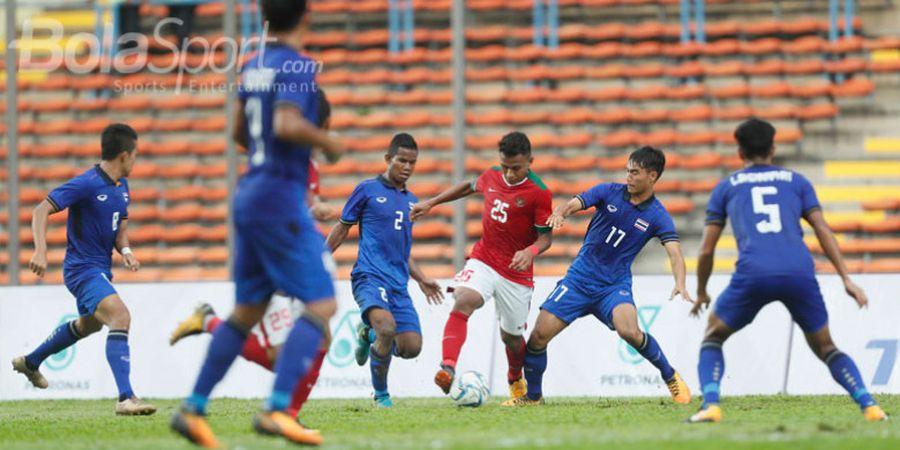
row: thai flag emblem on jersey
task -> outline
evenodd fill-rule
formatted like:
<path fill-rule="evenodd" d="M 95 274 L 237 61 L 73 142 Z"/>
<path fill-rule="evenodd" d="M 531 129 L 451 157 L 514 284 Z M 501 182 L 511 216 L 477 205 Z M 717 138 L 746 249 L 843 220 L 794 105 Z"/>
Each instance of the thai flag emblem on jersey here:
<path fill-rule="evenodd" d="M 633 226 L 643 232 L 647 231 L 650 224 L 646 221 L 642 219 L 638 218 Z"/>

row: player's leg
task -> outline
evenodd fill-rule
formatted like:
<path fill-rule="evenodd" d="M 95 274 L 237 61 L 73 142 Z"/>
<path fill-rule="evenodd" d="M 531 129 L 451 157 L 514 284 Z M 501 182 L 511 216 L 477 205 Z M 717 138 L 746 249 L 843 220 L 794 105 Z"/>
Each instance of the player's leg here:
<path fill-rule="evenodd" d="M 130 326 L 130 313 L 125 304 L 117 294 L 113 293 L 107 296 L 100 301 L 94 313 L 94 317 L 100 322 L 107 326 L 109 330 L 106 345 L 106 357 L 113 374 L 119 393 L 116 413 L 120 415 L 143 415 L 152 414 L 157 410 L 154 406 L 142 403 L 135 395 L 130 383 L 130 349 L 128 343 L 128 337 Z"/>
<path fill-rule="evenodd" d="M 698 365 L 698 372 L 703 401 L 700 411 L 687 420 L 694 423 L 705 422 L 721 422 L 721 411 L 719 403 L 720 382 L 724 375 L 725 363 L 722 348 L 724 343 L 735 331 L 722 321 L 715 312 L 710 312 L 708 323 L 700 350 Z"/>
<path fill-rule="evenodd" d="M 526 328 L 530 305 L 533 294 L 532 288 L 499 277 L 495 289 L 494 299 L 499 317 L 499 323 L 501 339 L 504 343 L 508 364 L 507 379 L 511 398 L 519 398 L 527 393 L 527 385 L 522 371 L 526 355 L 526 344 L 523 334 Z"/>
<path fill-rule="evenodd" d="M 453 380 L 459 355 L 467 337 L 467 322 L 472 313 L 484 305 L 486 297 L 493 293 L 496 280 L 499 276 L 487 265 L 476 259 L 469 259 L 463 269 L 454 278 L 455 283 L 453 293 L 454 305 L 445 325 L 442 342 L 442 360 L 438 371 L 435 376 L 434 380 L 444 393 L 448 393 Z"/>
<path fill-rule="evenodd" d="M 606 298 L 603 303 L 605 309 L 606 305 L 615 304 L 611 313 L 611 318 L 613 327 L 621 338 L 638 351 L 641 355 L 658 369 L 670 392 L 675 402 L 685 404 L 690 402 L 690 392 L 687 385 L 676 371 L 672 368 L 660 346 L 653 336 L 641 330 L 638 325 L 637 312 L 632 300 L 630 289 L 616 288 Z"/>
<path fill-rule="evenodd" d="M 871 396 L 853 359 L 838 349 L 834 343 L 830 334 L 827 311 L 817 282 L 814 277 L 802 278 L 795 278 L 776 281 L 785 291 L 783 302 L 791 314 L 793 319 L 804 332 L 808 344 L 816 356 L 826 364 L 834 380 L 844 388 L 864 413 L 865 419 L 871 421 L 886 420 L 887 416 Z"/>
<path fill-rule="evenodd" d="M 93 313 L 102 297 L 95 297 L 88 299 L 91 274 L 77 274 L 65 273 L 69 275 L 65 279 L 67 289 L 75 296 L 79 314 L 79 319 L 60 324 L 37 348 L 27 355 L 17 357 L 13 359 L 12 364 L 14 370 L 25 375 L 35 388 L 45 389 L 49 386 L 46 378 L 40 373 L 39 368 L 43 361 L 50 356 L 74 344 L 79 340 L 101 329 L 103 325 L 93 317 Z M 110 287 L 111 292 L 116 292 Z"/>
<path fill-rule="evenodd" d="M 321 369 L 328 352 L 331 341 L 331 332 L 326 328 L 324 337 L 312 366 L 305 376 L 301 379 L 296 388 L 292 397 L 291 402 L 287 410 L 288 414 L 298 419 L 299 423 L 299 414 L 303 406 L 308 399 L 311 391 L 317 382 Z"/>
<path fill-rule="evenodd" d="M 387 380 L 392 354 L 392 349 L 396 335 L 396 325 L 393 315 L 385 308 L 373 307 L 366 311 L 367 321 L 375 332 L 376 340 L 371 344 L 370 353 L 370 369 L 372 385 L 374 390 L 374 401 L 377 406 L 386 407 L 391 407 L 392 403 L 388 390 Z"/>

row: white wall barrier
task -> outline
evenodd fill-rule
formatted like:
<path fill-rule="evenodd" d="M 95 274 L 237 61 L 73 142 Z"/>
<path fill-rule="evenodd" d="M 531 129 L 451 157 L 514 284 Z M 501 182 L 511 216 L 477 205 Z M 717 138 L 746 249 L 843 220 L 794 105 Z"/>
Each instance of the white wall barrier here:
<path fill-rule="evenodd" d="M 10 359 L 34 349 L 58 323 L 76 317 L 75 301 L 63 286 L 0 288 L 0 400 L 26 399 L 114 397 L 116 388 L 105 358 L 105 331 L 49 358 L 41 368 L 51 385 L 48 390 L 36 390 L 9 366 Z M 171 348 L 167 337 L 176 323 L 188 315 L 199 300 L 211 303 L 222 316 L 232 309 L 233 290 L 230 283 L 167 283 L 159 284 L 122 284 L 117 287 L 132 312 L 131 346 L 133 387 L 140 396 L 170 398 L 188 395 L 209 341 L 209 336 L 190 337 Z M 726 366 L 723 395 L 790 393 L 842 393 L 825 368 L 810 352 L 797 327 L 792 334 L 790 318 L 783 306 L 776 304 L 763 309 L 753 324 L 733 337 L 725 346 Z M 548 396 L 657 396 L 668 395 L 657 371 L 597 320 L 589 316 L 578 321 L 551 342 L 543 389 Z M 855 277 L 870 296 L 870 308 L 860 311 L 844 292 L 837 276 L 819 277 L 830 315 L 830 325 L 836 344 L 855 359 L 871 392 L 900 393 L 900 375 L 894 375 L 900 338 L 900 275 L 860 275 Z M 678 300 L 667 302 L 672 286 L 671 276 L 639 276 L 633 281 L 641 326 L 657 338 L 673 366 L 680 371 L 694 391 L 698 386 L 696 367 L 698 350 L 706 320 L 688 318 L 689 305 Z M 355 326 L 360 319 L 347 282 L 338 283 L 339 311 L 331 324 L 334 339 L 313 398 L 364 397 L 371 395 L 368 367 L 358 367 L 353 358 Z M 440 393 L 431 381 L 441 356 L 441 335 L 451 305 L 430 306 L 414 284 L 409 287 L 421 318 L 424 342 L 422 354 L 412 361 L 393 359 L 389 385 L 394 396 L 434 396 Z M 458 370 L 477 370 L 489 376 L 496 395 L 505 395 L 506 360 L 491 303 L 469 320 L 469 332 Z M 272 374 L 240 358 L 213 395 L 244 398 L 265 396 L 271 387 Z M 539 306 L 555 285 L 556 279 L 538 279 L 533 304 Z M 715 276 L 710 291 L 717 295 L 727 283 L 728 276 Z M 533 324 L 538 310 L 534 307 L 529 325 Z"/>

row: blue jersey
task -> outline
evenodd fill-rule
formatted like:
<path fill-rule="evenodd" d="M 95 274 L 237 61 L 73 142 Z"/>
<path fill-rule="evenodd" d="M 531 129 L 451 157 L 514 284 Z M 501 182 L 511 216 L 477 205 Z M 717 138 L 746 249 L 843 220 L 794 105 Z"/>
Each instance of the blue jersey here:
<path fill-rule="evenodd" d="M 308 185 L 308 168 L 310 164 L 311 148 L 283 141 L 275 137 L 273 123 L 275 109 L 283 103 L 297 108 L 310 123 L 317 123 L 318 108 L 315 79 L 317 64 L 290 47 L 279 45 L 268 45 L 243 66 L 238 94 L 244 109 L 248 142 L 249 168 L 239 185 L 234 202 L 236 220 L 244 222 L 277 222 L 296 221 L 309 218 L 305 204 L 305 195 Z"/>
<path fill-rule="evenodd" d="M 624 184 L 611 183 L 598 185 L 577 196 L 586 209 L 595 207 L 596 211 L 590 222 L 583 244 L 575 260 L 569 269 L 566 278 L 572 279 L 589 288 L 600 289 L 615 284 L 631 284 L 631 265 L 635 257 L 650 239 L 657 237 L 663 243 L 679 240 L 672 220 L 662 204 L 653 196 L 637 205 L 631 203 L 627 188 Z"/>
<path fill-rule="evenodd" d="M 707 208 L 707 223 L 723 224 L 730 217 L 739 252 L 735 273 L 752 276 L 778 274 L 813 274 L 814 264 L 810 253 L 804 242 L 800 219 L 820 206 L 813 187 L 807 179 L 798 173 L 774 166 L 755 165 L 735 172 L 720 182 L 712 192 Z"/>
<path fill-rule="evenodd" d="M 67 225 L 67 248 L 64 260 L 64 271 L 77 270 L 83 268 L 96 268 L 109 272 L 112 263 L 111 258 L 120 224 L 128 218 L 127 211 L 129 200 L 128 184 L 125 178 L 115 181 L 97 165 L 80 175 L 72 179 L 50 192 L 47 199 L 58 211 L 69 209 Z"/>
<path fill-rule="evenodd" d="M 401 190 L 395 188 L 383 175 L 377 177 L 363 182 L 356 187 L 343 209 L 340 221 L 346 225 L 360 224 L 360 236 L 358 258 L 350 276 L 354 278 L 362 274 L 373 275 L 391 283 L 393 287 L 406 289 L 409 277 L 409 262 L 412 239 L 412 223 L 409 219 L 409 210 L 418 201 L 417 197 L 405 189 Z"/>

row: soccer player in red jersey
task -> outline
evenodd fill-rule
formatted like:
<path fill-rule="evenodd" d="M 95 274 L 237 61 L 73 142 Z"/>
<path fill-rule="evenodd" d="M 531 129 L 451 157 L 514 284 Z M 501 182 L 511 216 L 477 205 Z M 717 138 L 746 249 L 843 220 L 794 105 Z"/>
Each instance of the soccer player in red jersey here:
<path fill-rule="evenodd" d="M 525 134 L 513 131 L 499 141 L 500 166 L 491 168 L 473 181 L 461 183 L 427 201 L 415 204 L 409 216 L 414 220 L 425 215 L 435 206 L 469 196 L 477 192 L 484 194 L 483 234 L 463 268 L 455 277 L 453 291 L 455 303 L 445 326 L 443 338 L 443 358 L 434 381 L 447 394 L 452 384 L 459 355 L 466 339 L 468 318 L 488 300 L 494 298 L 500 321 L 501 337 L 505 345 L 509 364 L 508 379 L 511 398 L 517 398 L 527 391 L 522 371 L 527 346 L 523 337 L 533 292 L 533 262 L 535 257 L 548 249 L 552 242 L 551 230 L 546 224 L 552 210 L 552 195 L 539 177 L 529 169 L 533 159 L 530 142 Z"/>

